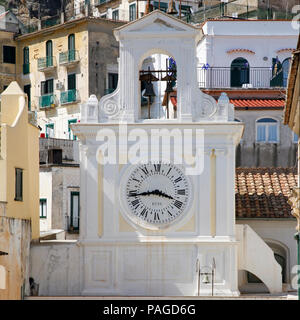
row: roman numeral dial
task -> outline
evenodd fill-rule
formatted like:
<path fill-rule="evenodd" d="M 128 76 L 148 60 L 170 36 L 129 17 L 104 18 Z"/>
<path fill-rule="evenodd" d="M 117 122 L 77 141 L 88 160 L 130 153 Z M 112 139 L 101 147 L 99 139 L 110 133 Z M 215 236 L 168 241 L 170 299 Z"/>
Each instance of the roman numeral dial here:
<path fill-rule="evenodd" d="M 126 180 L 121 184 L 122 196 L 125 204 L 127 216 L 135 223 L 146 228 L 154 229 L 165 228 L 179 220 L 185 213 L 191 200 L 191 185 L 188 179 L 185 175 L 182 169 L 175 165 L 159 163 L 148 164 L 131 166 L 129 174 L 126 176 Z"/>

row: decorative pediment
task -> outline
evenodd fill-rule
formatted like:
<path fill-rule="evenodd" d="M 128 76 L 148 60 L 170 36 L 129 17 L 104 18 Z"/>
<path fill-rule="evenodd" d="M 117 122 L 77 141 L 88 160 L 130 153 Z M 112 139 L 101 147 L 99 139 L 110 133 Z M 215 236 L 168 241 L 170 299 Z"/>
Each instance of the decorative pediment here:
<path fill-rule="evenodd" d="M 185 31 L 184 29 L 179 27 L 175 25 L 173 25 L 163 20 L 158 18 L 159 19 L 154 20 L 153 23 L 149 23 L 141 28 L 138 29 L 136 28 L 130 31 L 131 32 L 164 32 L 181 31 Z"/>
<path fill-rule="evenodd" d="M 169 35 L 173 33 L 181 33 L 185 35 L 189 33 L 191 35 L 200 34 L 199 30 L 193 26 L 172 17 L 159 10 L 156 10 L 138 20 L 136 20 L 114 30 L 114 32 L 117 39 L 124 34 L 131 35 L 135 37 L 144 34 L 148 36 L 152 34 L 155 35 L 159 34 L 161 35 L 165 33 Z"/>

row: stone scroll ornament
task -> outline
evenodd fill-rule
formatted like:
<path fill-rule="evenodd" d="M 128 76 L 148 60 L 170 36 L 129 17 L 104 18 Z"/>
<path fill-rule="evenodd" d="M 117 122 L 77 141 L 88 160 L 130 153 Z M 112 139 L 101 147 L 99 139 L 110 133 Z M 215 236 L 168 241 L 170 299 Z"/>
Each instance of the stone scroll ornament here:
<path fill-rule="evenodd" d="M 120 119 L 121 115 L 121 109 L 119 101 L 119 89 L 116 89 L 113 93 L 105 95 L 105 96 L 100 99 L 99 103 L 100 121 Z"/>
<path fill-rule="evenodd" d="M 214 98 L 211 96 L 203 93 L 197 88 L 199 91 L 196 96 L 198 97 L 197 101 L 195 101 L 193 109 L 193 115 L 194 119 L 199 120 L 211 119 L 215 114 L 217 110 L 217 104 Z"/>

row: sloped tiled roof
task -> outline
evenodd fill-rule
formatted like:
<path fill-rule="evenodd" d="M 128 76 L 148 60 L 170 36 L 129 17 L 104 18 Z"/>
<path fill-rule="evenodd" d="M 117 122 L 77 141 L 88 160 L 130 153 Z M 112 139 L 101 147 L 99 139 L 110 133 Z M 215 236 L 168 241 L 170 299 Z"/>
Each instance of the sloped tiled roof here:
<path fill-rule="evenodd" d="M 235 189 L 236 215 L 236 219 L 243 218 L 293 218 L 291 212 L 291 208 L 287 201 L 292 189 L 297 186 L 297 172 L 296 168 L 236 168 Z"/>
<path fill-rule="evenodd" d="M 273 108 L 279 109 L 283 109 L 285 105 L 285 100 L 283 99 L 230 99 L 230 103 L 234 105 L 236 109 L 246 109 L 244 108 L 251 109 L 266 109 L 270 108 L 275 109 Z M 175 106 L 177 105 L 177 98 L 176 93 L 175 93 L 170 96 L 171 103 Z"/>
<path fill-rule="evenodd" d="M 285 100 L 283 99 L 230 99 L 230 103 L 234 104 L 235 108 L 246 108 L 244 107 L 253 108 L 262 108 L 275 107 L 284 108 L 285 104 Z"/>

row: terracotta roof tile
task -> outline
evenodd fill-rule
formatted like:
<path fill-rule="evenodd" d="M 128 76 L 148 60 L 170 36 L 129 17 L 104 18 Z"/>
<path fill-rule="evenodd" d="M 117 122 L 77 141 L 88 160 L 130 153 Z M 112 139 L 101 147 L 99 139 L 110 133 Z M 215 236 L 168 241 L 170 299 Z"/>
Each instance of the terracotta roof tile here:
<path fill-rule="evenodd" d="M 259 108 L 274 108 L 283 109 L 285 105 L 285 100 L 283 99 L 230 99 L 230 103 L 232 103 L 235 107 L 236 108 L 251 108 L 255 109 Z M 171 101 L 174 106 L 178 105 L 177 104 L 177 98 L 176 93 L 169 97 Z"/>
<path fill-rule="evenodd" d="M 285 104 L 285 100 L 283 99 L 230 99 L 230 103 L 235 104 L 233 105 L 237 108 L 242 108 L 246 107 L 251 108 L 264 108 L 273 107 L 284 108 Z"/>
<path fill-rule="evenodd" d="M 236 219 L 243 218 L 293 218 L 291 212 L 291 208 L 287 201 L 292 189 L 297 185 L 297 172 L 296 168 L 236 168 L 235 187 L 236 215 Z"/>

